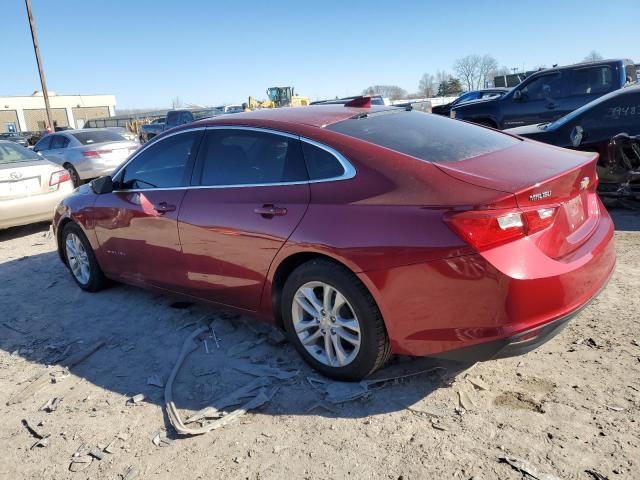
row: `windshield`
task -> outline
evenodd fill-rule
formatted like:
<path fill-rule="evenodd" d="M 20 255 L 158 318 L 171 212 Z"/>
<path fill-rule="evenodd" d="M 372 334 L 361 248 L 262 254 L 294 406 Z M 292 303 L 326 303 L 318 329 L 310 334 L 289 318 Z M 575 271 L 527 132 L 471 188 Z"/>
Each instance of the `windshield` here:
<path fill-rule="evenodd" d="M 510 136 L 468 123 L 449 119 L 439 116 L 416 111 L 393 110 L 376 113 L 358 118 L 349 119 L 327 126 L 327 129 L 366 141 L 432 163 L 458 161 L 503 149 L 516 144 L 520 141 Z"/>
<path fill-rule="evenodd" d="M 26 162 L 43 159 L 41 157 L 30 150 L 14 143 L 4 143 L 0 143 L 0 164 L 6 164 L 22 162 Z"/>
<path fill-rule="evenodd" d="M 71 133 L 74 137 L 84 145 L 89 145 L 98 143 L 109 142 L 117 142 L 126 140 L 117 131 L 111 130 L 94 130 L 92 131 L 87 131 L 77 132 Z"/>

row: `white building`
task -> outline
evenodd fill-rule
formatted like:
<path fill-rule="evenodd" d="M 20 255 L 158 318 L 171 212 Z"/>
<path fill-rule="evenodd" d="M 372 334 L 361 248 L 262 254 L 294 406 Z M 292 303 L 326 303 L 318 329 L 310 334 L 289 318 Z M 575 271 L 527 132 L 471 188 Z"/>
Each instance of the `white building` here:
<path fill-rule="evenodd" d="M 81 128 L 88 119 L 108 117 L 115 115 L 116 100 L 114 95 L 57 95 L 53 92 L 49 92 L 49 100 L 54 126 L 60 127 Z M 30 96 L 0 96 L 0 132 L 13 131 L 41 131 L 46 129 L 47 118 L 44 100 L 41 92 L 37 91 Z"/>

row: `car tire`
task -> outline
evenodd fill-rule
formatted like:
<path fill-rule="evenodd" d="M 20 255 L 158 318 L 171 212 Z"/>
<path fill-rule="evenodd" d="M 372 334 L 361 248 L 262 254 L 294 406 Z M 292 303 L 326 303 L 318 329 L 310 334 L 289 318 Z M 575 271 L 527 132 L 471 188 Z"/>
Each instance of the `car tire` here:
<path fill-rule="evenodd" d="M 73 222 L 69 222 L 63 229 L 61 243 L 65 261 L 76 284 L 83 290 L 91 292 L 96 292 L 107 286 L 108 282 L 98 263 L 92 248 L 86 236 L 80 227 Z"/>
<path fill-rule="evenodd" d="M 77 171 L 74 166 L 68 163 L 67 163 L 62 166 L 68 171 L 69 171 L 70 175 L 74 188 L 75 188 L 79 187 L 82 183 L 82 181 Z"/>
<path fill-rule="evenodd" d="M 281 307 L 284 326 L 289 338 L 305 361 L 322 374 L 338 380 L 356 381 L 364 378 L 385 364 L 390 355 L 390 343 L 381 313 L 373 297 L 362 282 L 350 271 L 340 264 L 324 259 L 316 259 L 305 263 L 296 268 L 287 279 L 283 289 Z M 327 310 L 319 308 L 324 305 Z"/>

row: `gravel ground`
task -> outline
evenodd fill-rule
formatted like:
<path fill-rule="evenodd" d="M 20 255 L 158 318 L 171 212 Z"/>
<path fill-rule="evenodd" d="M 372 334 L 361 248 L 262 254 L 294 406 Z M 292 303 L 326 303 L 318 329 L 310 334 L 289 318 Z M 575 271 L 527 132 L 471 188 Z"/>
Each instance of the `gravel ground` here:
<path fill-rule="evenodd" d="M 366 384 L 335 384 L 320 378 L 301 362 L 292 347 L 259 323 L 193 305 L 174 304 L 174 299 L 119 284 L 96 295 L 80 291 L 60 262 L 46 224 L 0 231 L 0 479 L 232 478 L 263 479 L 302 478 L 420 478 L 501 479 L 540 478 L 592 479 L 598 473 L 609 479 L 639 478 L 640 448 L 640 215 L 615 210 L 618 267 L 606 290 L 555 339 L 525 356 L 473 365 L 444 364 L 429 360 L 395 363 L 379 374 L 378 379 L 424 370 L 423 374 Z M 212 322 L 216 333 L 198 341 L 173 384 L 175 402 L 183 418 L 212 403 L 222 408 L 224 396 L 257 378 L 246 371 L 270 364 L 283 379 L 268 377 L 263 392 L 272 399 L 233 423 L 199 437 L 177 437 L 164 410 L 163 389 L 150 383 L 165 383 L 187 337 L 203 320 Z M 98 342 L 105 342 L 91 356 L 80 358 Z M 134 403 L 130 399 L 140 393 L 145 398 Z"/>

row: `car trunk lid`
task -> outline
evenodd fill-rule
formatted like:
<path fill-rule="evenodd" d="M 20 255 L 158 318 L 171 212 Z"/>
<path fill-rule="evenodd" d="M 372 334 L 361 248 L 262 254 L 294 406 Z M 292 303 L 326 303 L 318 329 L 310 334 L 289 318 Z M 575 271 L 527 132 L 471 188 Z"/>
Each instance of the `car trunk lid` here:
<path fill-rule="evenodd" d="M 57 185 L 53 187 L 49 185 L 52 173 L 61 170 L 60 166 L 44 160 L 33 160 L 35 161 L 11 163 L 0 165 L 0 198 L 5 199 L 16 198 L 26 196 L 42 194 L 57 189 Z"/>
<path fill-rule="evenodd" d="M 540 249 L 552 258 L 560 258 L 574 251 L 587 241 L 597 224 L 601 206 L 596 193 L 597 180 L 596 169 L 598 154 L 572 151 L 525 141 L 516 146 L 489 154 L 461 161 L 435 164 L 446 173 L 468 183 L 513 194 L 519 208 L 526 212 L 537 211 L 543 213 L 553 209 L 554 221 L 549 227 L 532 235 Z"/>

